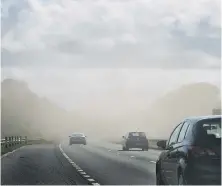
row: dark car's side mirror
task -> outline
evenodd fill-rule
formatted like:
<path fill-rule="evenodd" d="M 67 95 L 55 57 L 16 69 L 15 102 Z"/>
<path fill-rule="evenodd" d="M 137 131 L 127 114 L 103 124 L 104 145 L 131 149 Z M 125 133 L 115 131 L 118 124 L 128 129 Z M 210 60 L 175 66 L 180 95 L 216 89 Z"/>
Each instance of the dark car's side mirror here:
<path fill-rule="evenodd" d="M 162 140 L 157 142 L 157 146 L 163 149 L 167 148 L 166 147 L 166 140 Z"/>

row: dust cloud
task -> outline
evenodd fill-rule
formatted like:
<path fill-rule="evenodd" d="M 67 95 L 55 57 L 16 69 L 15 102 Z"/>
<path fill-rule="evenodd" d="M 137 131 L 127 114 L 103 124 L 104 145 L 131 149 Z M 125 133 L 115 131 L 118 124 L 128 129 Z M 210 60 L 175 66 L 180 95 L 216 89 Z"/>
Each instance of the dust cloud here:
<path fill-rule="evenodd" d="M 174 127 L 185 117 L 196 115 L 206 115 L 211 114 L 213 108 L 220 107 L 220 90 L 217 81 L 220 78 L 213 72 L 207 72 L 212 74 L 212 79 L 204 82 L 200 81 L 203 72 L 197 70 L 196 79 L 182 76 L 183 72 L 172 71 L 170 72 L 158 71 L 149 71 L 149 75 L 146 75 L 148 71 L 141 70 L 136 73 L 119 73 L 98 75 L 98 73 L 79 76 L 54 76 L 30 76 L 18 79 L 5 79 L 2 83 L 2 136 L 27 134 L 30 138 L 40 137 L 59 140 L 66 138 L 73 132 L 83 132 L 91 139 L 116 140 L 129 131 L 142 131 L 146 132 L 149 138 L 167 138 Z M 171 80 L 173 76 L 178 79 Z"/>

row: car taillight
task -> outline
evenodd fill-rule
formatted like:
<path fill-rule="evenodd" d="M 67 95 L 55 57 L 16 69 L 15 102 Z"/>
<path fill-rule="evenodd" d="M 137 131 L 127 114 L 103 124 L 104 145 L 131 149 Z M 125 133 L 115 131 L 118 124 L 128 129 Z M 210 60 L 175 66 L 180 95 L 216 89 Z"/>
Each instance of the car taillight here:
<path fill-rule="evenodd" d="M 196 157 L 205 156 L 215 156 L 216 154 L 215 152 L 208 148 L 206 148 L 195 146 L 191 146 L 190 149 L 190 153 Z"/>

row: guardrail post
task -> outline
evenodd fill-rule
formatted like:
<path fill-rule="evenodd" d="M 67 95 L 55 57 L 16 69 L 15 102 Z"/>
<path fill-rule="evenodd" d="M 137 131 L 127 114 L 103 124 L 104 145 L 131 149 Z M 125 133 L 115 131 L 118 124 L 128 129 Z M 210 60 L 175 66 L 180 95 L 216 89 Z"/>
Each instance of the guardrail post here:
<path fill-rule="evenodd" d="M 9 147 L 8 146 L 8 139 L 9 138 L 5 137 L 5 148 Z"/>
<path fill-rule="evenodd" d="M 11 136 L 11 140 L 12 148 L 14 145 L 14 138 L 15 137 Z"/>
<path fill-rule="evenodd" d="M 19 143 L 22 144 L 22 136 L 20 136 L 20 140 Z"/>
<path fill-rule="evenodd" d="M 25 136 L 25 144 L 27 144 L 27 136 Z"/>
<path fill-rule="evenodd" d="M 8 137 L 8 146 L 11 147 L 11 137 Z"/>

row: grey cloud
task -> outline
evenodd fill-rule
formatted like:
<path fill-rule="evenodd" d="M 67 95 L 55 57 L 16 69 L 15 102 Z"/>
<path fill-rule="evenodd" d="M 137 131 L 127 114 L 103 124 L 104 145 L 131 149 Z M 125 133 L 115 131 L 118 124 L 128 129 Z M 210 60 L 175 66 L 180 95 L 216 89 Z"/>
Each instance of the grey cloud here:
<path fill-rule="evenodd" d="M 182 46 L 185 50 L 198 50 L 218 58 L 219 60 L 221 57 L 221 28 L 210 25 L 210 18 L 208 17 L 200 20 L 196 30 L 197 34 L 194 36 L 189 36 L 186 32 L 181 29 L 180 28 L 180 22 L 176 21 L 172 30 L 171 33 L 175 38 L 177 44 Z"/>
<path fill-rule="evenodd" d="M 2 51 L 2 66 L 19 66 L 44 65 L 82 67 L 130 67 L 135 68 L 139 67 L 150 68 L 220 68 L 220 43 L 221 39 L 220 34 L 221 29 L 211 25 L 211 20 L 210 16 L 201 18 L 197 26 L 197 34 L 190 37 L 182 27 L 182 23 L 176 19 L 175 23 L 166 25 L 162 24 L 158 24 L 154 26 L 147 23 L 146 19 L 151 20 L 150 18 L 148 19 L 147 7 L 140 6 L 132 12 L 128 12 L 126 19 L 112 19 L 106 20 L 107 12 L 107 7 L 98 6 L 93 10 L 92 20 L 85 20 L 69 27 L 68 33 L 63 33 L 55 34 L 48 31 L 58 25 L 53 24 L 47 32 L 42 32 L 38 39 L 45 44 L 45 50 L 36 50 L 24 51 L 13 53 L 6 49 Z M 21 4 L 11 2 L 12 4 L 9 9 L 9 14 L 3 16 L 3 39 L 6 32 L 10 30 L 16 32 L 17 24 L 22 24 L 18 18 L 21 10 L 30 8 L 23 0 Z M 131 43 L 121 40 L 124 35 L 128 33 L 135 37 L 135 43 Z M 206 55 L 212 56 L 213 64 L 209 65 L 203 61 Z M 109 39 L 113 44 L 106 46 L 101 43 L 105 39 Z M 208 36 L 213 33 L 214 38 Z M 3 1 L 3 10 L 4 4 L 8 1 Z"/>

